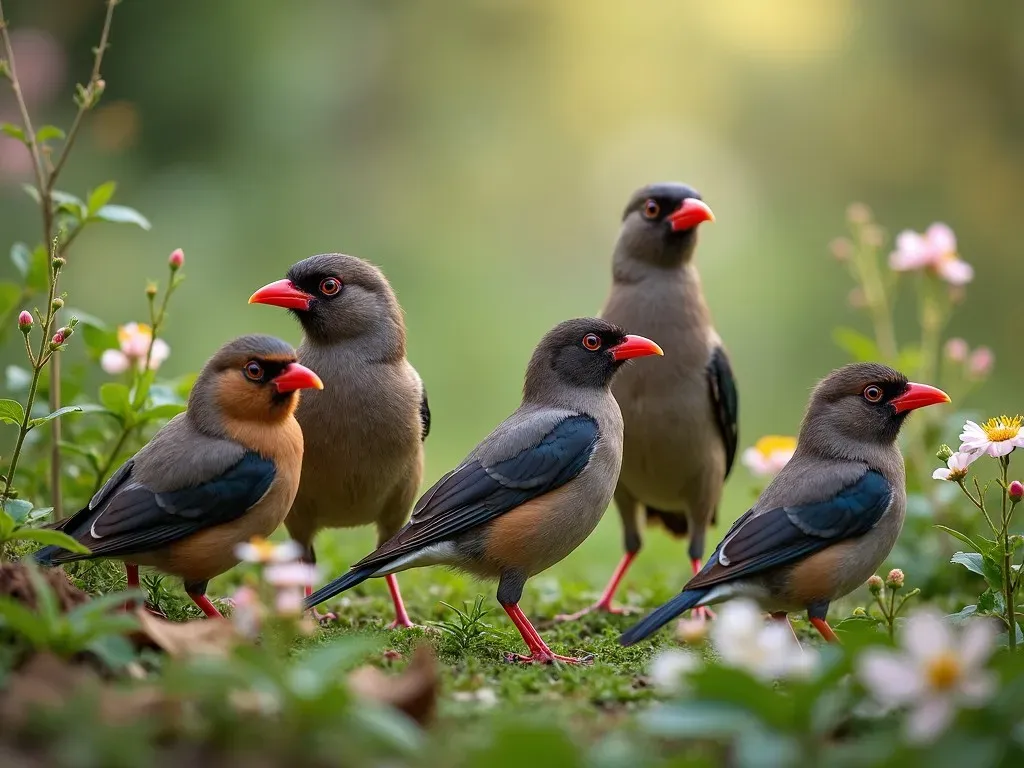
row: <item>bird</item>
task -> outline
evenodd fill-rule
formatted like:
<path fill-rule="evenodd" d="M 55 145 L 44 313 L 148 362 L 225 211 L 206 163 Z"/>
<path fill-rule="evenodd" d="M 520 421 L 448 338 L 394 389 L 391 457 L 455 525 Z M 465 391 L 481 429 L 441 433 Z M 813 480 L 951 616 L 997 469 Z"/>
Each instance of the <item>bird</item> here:
<path fill-rule="evenodd" d="M 561 560 L 583 542 L 596 527 L 610 501 L 621 462 L 622 426 L 621 413 L 610 391 L 611 380 L 628 360 L 664 353 L 656 343 L 598 318 L 581 318 L 562 322 L 543 337 L 528 362 L 520 407 L 483 439 L 456 468 L 442 476 L 416 503 L 410 522 L 387 542 L 305 600 L 311 607 L 371 578 L 426 565 L 447 565 L 481 578 L 498 579 L 497 599 L 525 640 L 529 655 L 507 654 L 507 660 L 528 663 L 586 663 L 589 659 L 557 655 L 547 646 L 518 605 L 526 580 Z"/>
<path fill-rule="evenodd" d="M 304 336 L 298 350 L 299 361 L 318 370 L 328 386 L 324 397 L 302 401 L 296 413 L 306 441 L 301 484 L 285 524 L 292 538 L 304 548 L 304 560 L 315 564 L 314 538 L 321 529 L 376 525 L 379 545 L 397 533 L 408 519 L 423 477 L 424 443 L 431 426 L 429 403 L 422 379 L 406 358 L 406 331 L 402 310 L 389 282 L 379 268 L 355 256 L 331 253 L 312 256 L 292 265 L 285 278 L 258 289 L 248 302 L 287 308 L 300 322 Z M 391 628 L 414 626 L 405 607 L 395 575 L 386 579 L 395 613 Z M 319 619 L 337 618 L 332 614 L 313 613 Z"/>
<path fill-rule="evenodd" d="M 640 361 L 617 377 L 612 387 L 624 419 L 623 465 L 614 498 L 623 526 L 625 552 L 597 602 L 575 613 L 559 616 L 558 620 L 575 620 L 593 611 L 624 613 L 613 604 L 614 595 L 642 546 L 642 523 L 660 524 L 675 537 L 689 536 L 689 554 L 693 574 L 699 571 L 703 563 L 707 527 L 714 524 L 724 484 L 732 468 L 738 444 L 738 394 L 730 360 L 713 324 L 694 259 L 699 224 L 714 221 L 714 214 L 695 189 L 680 183 L 657 183 L 635 190 L 626 207 L 612 261 L 613 283 L 600 317 L 658 340 L 671 353 L 664 362 Z"/>
<path fill-rule="evenodd" d="M 910 382 L 902 373 L 877 363 L 852 363 L 833 372 L 816 385 L 802 423 L 794 455 L 747 512 L 735 521 L 702 570 L 684 586 L 682 592 L 620 635 L 622 645 L 634 645 L 688 609 L 744 596 L 757 602 L 777 620 L 786 621 L 790 612 L 806 611 L 813 626 L 830 643 L 839 640 L 827 622 L 829 603 L 852 592 L 872 575 L 890 553 L 901 531 L 906 511 L 905 465 L 896 440 L 908 415 L 918 408 L 951 402 L 947 394 L 932 386 Z"/>
<path fill-rule="evenodd" d="M 294 416 L 300 390 L 324 388 L 317 374 L 297 362 L 295 350 L 284 341 L 265 335 L 246 335 L 224 344 L 205 364 L 190 393 L 186 410 L 172 418 L 141 450 L 123 464 L 80 511 L 54 526 L 88 548 L 89 554 L 74 553 L 56 546 L 46 546 L 33 555 L 38 563 L 49 566 L 86 559 L 111 558 L 125 562 L 129 587 L 139 587 L 139 566 L 151 566 L 182 579 L 187 594 L 208 618 L 221 615 L 206 595 L 208 581 L 238 564 L 235 546 L 254 537 L 269 537 L 283 521 L 298 488 L 304 437 Z"/>

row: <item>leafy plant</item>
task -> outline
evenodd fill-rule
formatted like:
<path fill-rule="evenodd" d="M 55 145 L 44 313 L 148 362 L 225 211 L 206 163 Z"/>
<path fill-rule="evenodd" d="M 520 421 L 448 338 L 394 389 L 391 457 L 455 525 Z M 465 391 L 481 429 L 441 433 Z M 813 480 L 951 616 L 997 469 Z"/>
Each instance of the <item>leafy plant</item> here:
<path fill-rule="evenodd" d="M 443 601 L 440 603 L 455 613 L 454 619 L 449 621 L 441 621 L 429 622 L 449 638 L 451 644 L 456 652 L 467 653 L 472 651 L 489 638 L 499 637 L 490 624 L 483 621 L 484 617 L 490 613 L 490 609 L 484 608 L 485 596 L 477 595 L 471 607 L 467 600 L 461 609 Z"/>

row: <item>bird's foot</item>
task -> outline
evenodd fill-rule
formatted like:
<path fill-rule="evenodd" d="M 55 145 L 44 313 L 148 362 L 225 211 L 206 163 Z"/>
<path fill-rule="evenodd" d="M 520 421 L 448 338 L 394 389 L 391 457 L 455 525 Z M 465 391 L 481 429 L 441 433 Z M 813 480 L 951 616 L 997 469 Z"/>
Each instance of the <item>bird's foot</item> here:
<path fill-rule="evenodd" d="M 414 623 L 407 615 L 398 617 L 386 626 L 387 630 L 406 629 L 420 629 L 427 630 L 431 628 Z"/>
<path fill-rule="evenodd" d="M 574 657 L 559 655 L 549 651 L 534 651 L 531 655 L 526 655 L 509 652 L 505 654 L 505 661 L 509 663 L 522 664 L 531 664 L 535 663 L 544 664 L 562 663 L 574 665 L 592 665 L 595 657 L 591 654 L 587 654 L 581 657 Z"/>
<path fill-rule="evenodd" d="M 338 616 L 333 612 L 320 613 L 315 607 L 309 610 L 312 617 L 317 623 L 322 625 L 338 620 Z"/>
<path fill-rule="evenodd" d="M 696 619 L 700 619 L 705 621 L 709 621 L 717 618 L 717 614 L 712 611 L 708 606 L 700 606 L 692 610 L 692 617 Z"/>
<path fill-rule="evenodd" d="M 624 606 L 616 606 L 608 602 L 599 602 L 571 614 L 559 614 L 554 617 L 554 622 L 565 622 L 578 620 L 592 613 L 605 613 L 611 615 L 629 615 L 637 613 L 637 609 Z"/>

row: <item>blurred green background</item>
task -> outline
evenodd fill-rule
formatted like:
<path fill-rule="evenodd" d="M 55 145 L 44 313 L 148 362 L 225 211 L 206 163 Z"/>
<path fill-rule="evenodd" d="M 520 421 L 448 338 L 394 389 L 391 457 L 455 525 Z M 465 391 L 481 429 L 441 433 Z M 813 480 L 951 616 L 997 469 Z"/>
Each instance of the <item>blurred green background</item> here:
<path fill-rule="evenodd" d="M 846 359 L 830 338 L 833 325 L 868 326 L 846 302 L 851 283 L 826 246 L 845 229 L 844 210 L 853 199 L 867 202 L 890 234 L 943 220 L 957 231 L 962 256 L 977 269 L 951 330 L 996 352 L 996 374 L 974 398 L 990 414 L 1021 409 L 1019 337 L 1024 311 L 1015 294 L 1024 277 L 1016 227 L 1024 194 L 1024 5 L 1007 0 L 985 4 L 841 0 L 734 0 L 724 3 L 654 0 L 401 2 L 394 0 L 289 3 L 126 0 L 115 14 L 103 105 L 87 124 L 61 187 L 80 194 L 110 177 L 119 181 L 117 200 L 149 216 L 152 232 L 113 226 L 92 227 L 73 247 L 64 283 L 74 305 L 114 323 L 145 319 L 144 281 L 162 277 L 170 249 L 184 247 L 188 280 L 175 298 L 165 336 L 173 351 L 161 374 L 194 371 L 224 340 L 244 332 L 269 332 L 297 343 L 299 328 L 283 311 L 245 305 L 250 293 L 311 253 L 339 250 L 365 257 L 385 269 L 407 313 L 410 358 L 427 383 L 434 422 L 428 445 L 428 484 L 456 461 L 517 404 L 525 362 L 542 332 L 566 317 L 597 313 L 609 288 L 609 258 L 622 208 L 633 189 L 649 181 L 679 179 L 697 186 L 716 213 L 717 223 L 702 228 L 698 262 L 717 325 L 730 350 L 741 393 L 741 449 L 766 432 L 794 433 L 812 383 Z M 86 78 L 104 10 L 101 0 L 7 0 L 21 73 L 38 122 L 68 124 L 74 82 Z M 28 169 L 21 145 L 0 137 L 0 221 L 4 242 L 39 240 L 38 213 L 20 188 Z M 552 572 L 602 583 L 619 550 L 618 516 L 610 512 L 596 536 Z M 684 548 L 653 532 L 637 572 L 687 573 Z M 729 483 L 724 518 L 734 518 L 750 500 L 750 479 L 741 468 Z M 353 557 L 370 547 L 374 535 L 367 530 L 339 534 Z M 9 90 L 0 88 L 0 120 L 17 120 Z M 8 339 L 3 363 L 20 362 L 17 339 Z M 0 279 L 14 279 L 13 266 L 0 259 Z"/>

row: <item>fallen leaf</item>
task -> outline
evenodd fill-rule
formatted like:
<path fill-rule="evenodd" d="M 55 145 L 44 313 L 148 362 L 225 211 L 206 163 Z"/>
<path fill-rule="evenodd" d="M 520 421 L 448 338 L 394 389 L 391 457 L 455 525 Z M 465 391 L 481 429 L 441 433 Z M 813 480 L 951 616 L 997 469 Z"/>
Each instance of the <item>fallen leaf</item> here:
<path fill-rule="evenodd" d="M 231 622 L 218 619 L 200 619 L 184 622 L 173 622 L 160 618 L 144 608 L 140 608 L 134 611 L 141 627 L 135 634 L 134 638 L 138 644 L 158 648 L 173 657 L 185 657 L 201 655 L 226 656 L 230 649 L 241 640 Z"/>
<path fill-rule="evenodd" d="M 414 651 L 409 665 L 398 675 L 390 675 L 373 666 L 365 666 L 355 670 L 348 677 L 349 685 L 356 694 L 366 699 L 391 706 L 403 712 L 420 725 L 425 726 L 433 720 L 440 688 L 440 680 L 435 654 L 428 644 L 420 644 Z"/>

